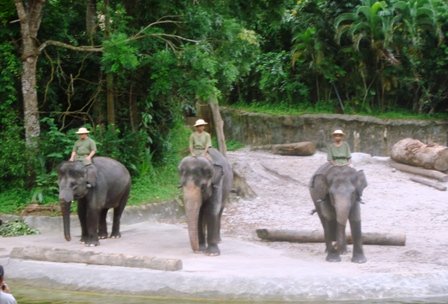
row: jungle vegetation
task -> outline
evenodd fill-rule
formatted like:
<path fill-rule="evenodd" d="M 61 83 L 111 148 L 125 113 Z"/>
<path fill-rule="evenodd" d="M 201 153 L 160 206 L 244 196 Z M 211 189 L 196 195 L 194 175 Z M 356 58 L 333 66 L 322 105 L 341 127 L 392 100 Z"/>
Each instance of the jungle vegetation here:
<path fill-rule="evenodd" d="M 448 3 L 444 0 L 375 1 L 371 0 L 232 0 L 9 0 L 0 2 L 0 212 L 13 212 L 31 201 L 42 203 L 54 201 L 57 193 L 55 167 L 69 156 L 77 127 L 86 126 L 92 130 L 92 136 L 99 144 L 99 155 L 106 155 L 121 160 L 132 173 L 134 182 L 131 197 L 133 203 L 170 197 L 176 190 L 176 165 L 185 149 L 189 130 L 182 124 L 183 116 L 194 112 L 195 104 L 213 98 L 228 105 L 243 106 L 266 106 L 294 111 L 377 114 L 393 112 L 418 114 L 434 117 L 448 114 Z"/>

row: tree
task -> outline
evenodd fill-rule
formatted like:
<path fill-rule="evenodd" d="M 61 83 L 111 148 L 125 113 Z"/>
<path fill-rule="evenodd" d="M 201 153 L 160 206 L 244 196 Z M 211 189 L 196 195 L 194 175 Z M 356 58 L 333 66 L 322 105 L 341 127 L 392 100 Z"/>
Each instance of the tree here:
<path fill-rule="evenodd" d="M 363 100 L 364 105 L 373 85 L 378 101 L 378 106 L 382 112 L 385 108 L 385 86 L 384 69 L 386 63 L 394 65 L 399 63 L 396 54 L 394 53 L 393 34 L 397 20 L 393 15 L 393 11 L 389 9 L 385 1 L 363 0 L 361 4 L 356 7 L 354 12 L 341 14 L 335 21 L 336 33 L 336 40 L 339 44 L 343 35 L 347 33 L 352 41 L 354 49 L 363 54 L 364 66 L 365 70 L 361 69 L 360 73 L 364 84 L 365 92 Z"/>
<path fill-rule="evenodd" d="M 45 4 L 45 0 L 34 0 L 26 2 L 19 0 L 15 0 L 15 4 L 20 22 L 22 41 L 22 49 L 21 53 L 22 67 L 22 72 L 21 77 L 24 112 L 25 134 L 27 147 L 36 147 L 36 140 L 40 134 L 38 102 L 36 87 L 36 66 L 39 54 L 38 42 L 37 36 L 42 18 L 42 11 Z"/>

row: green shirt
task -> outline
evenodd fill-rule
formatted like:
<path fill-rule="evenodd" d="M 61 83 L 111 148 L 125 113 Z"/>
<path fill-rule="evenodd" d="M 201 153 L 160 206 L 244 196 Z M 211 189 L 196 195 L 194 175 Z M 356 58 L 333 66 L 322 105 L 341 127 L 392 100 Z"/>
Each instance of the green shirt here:
<path fill-rule="evenodd" d="M 189 145 L 190 149 L 194 152 L 192 153 L 197 156 L 202 154 L 206 148 L 211 147 L 211 138 L 210 134 L 205 131 L 204 131 L 200 133 L 198 132 L 193 132 L 190 136 L 189 141 Z"/>
<path fill-rule="evenodd" d="M 327 160 L 335 162 L 338 165 L 347 165 L 349 162 L 350 157 L 351 159 L 351 154 L 349 145 L 345 142 L 341 142 L 343 143 L 338 147 L 333 143 L 328 146 Z"/>
<path fill-rule="evenodd" d="M 75 143 L 72 151 L 77 153 L 76 154 L 76 160 L 80 160 L 81 161 L 93 151 L 97 150 L 96 144 L 93 140 L 88 137 L 84 140 L 78 139 Z"/>

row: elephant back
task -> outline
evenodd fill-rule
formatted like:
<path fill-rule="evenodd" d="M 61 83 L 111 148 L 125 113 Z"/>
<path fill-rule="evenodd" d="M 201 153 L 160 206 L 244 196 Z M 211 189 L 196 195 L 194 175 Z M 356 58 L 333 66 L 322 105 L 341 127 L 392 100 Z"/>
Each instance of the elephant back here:
<path fill-rule="evenodd" d="M 107 157 L 103 157 L 99 156 L 93 158 L 93 164 L 96 168 L 98 173 L 98 178 L 101 178 L 108 185 L 116 185 L 120 188 L 124 187 L 130 187 L 131 181 L 130 173 L 124 165 L 118 161 L 114 159 Z"/>

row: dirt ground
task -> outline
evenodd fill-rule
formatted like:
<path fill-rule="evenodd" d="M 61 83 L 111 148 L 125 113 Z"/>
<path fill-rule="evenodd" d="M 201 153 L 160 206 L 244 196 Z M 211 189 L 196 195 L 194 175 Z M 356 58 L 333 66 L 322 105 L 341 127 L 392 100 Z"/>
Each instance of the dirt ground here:
<path fill-rule="evenodd" d="M 381 246 L 365 245 L 364 249 L 368 262 L 356 268 L 358 272 L 381 273 L 413 273 L 430 272 L 445 269 L 448 265 L 448 193 L 409 180 L 410 174 L 397 171 L 389 166 L 389 159 L 385 157 L 374 157 L 360 153 L 353 153 L 353 166 L 359 170 L 364 170 L 368 184 L 363 194 L 362 217 L 362 228 L 364 232 L 406 233 L 406 246 Z M 326 155 L 321 152 L 305 157 L 275 155 L 267 152 L 243 150 L 227 153 L 233 165 L 243 174 L 257 195 L 255 199 L 236 199 L 228 205 L 223 215 L 223 234 L 263 244 L 274 248 L 285 249 L 291 257 L 310 261 L 325 260 L 324 244 L 296 244 L 280 242 L 270 243 L 261 241 L 254 231 L 259 228 L 309 230 L 322 230 L 317 214 L 310 215 L 313 205 L 308 190 L 308 182 L 315 171 L 326 159 Z M 351 245 L 348 245 L 349 253 L 343 257 L 342 263 L 349 263 L 351 256 Z"/>

